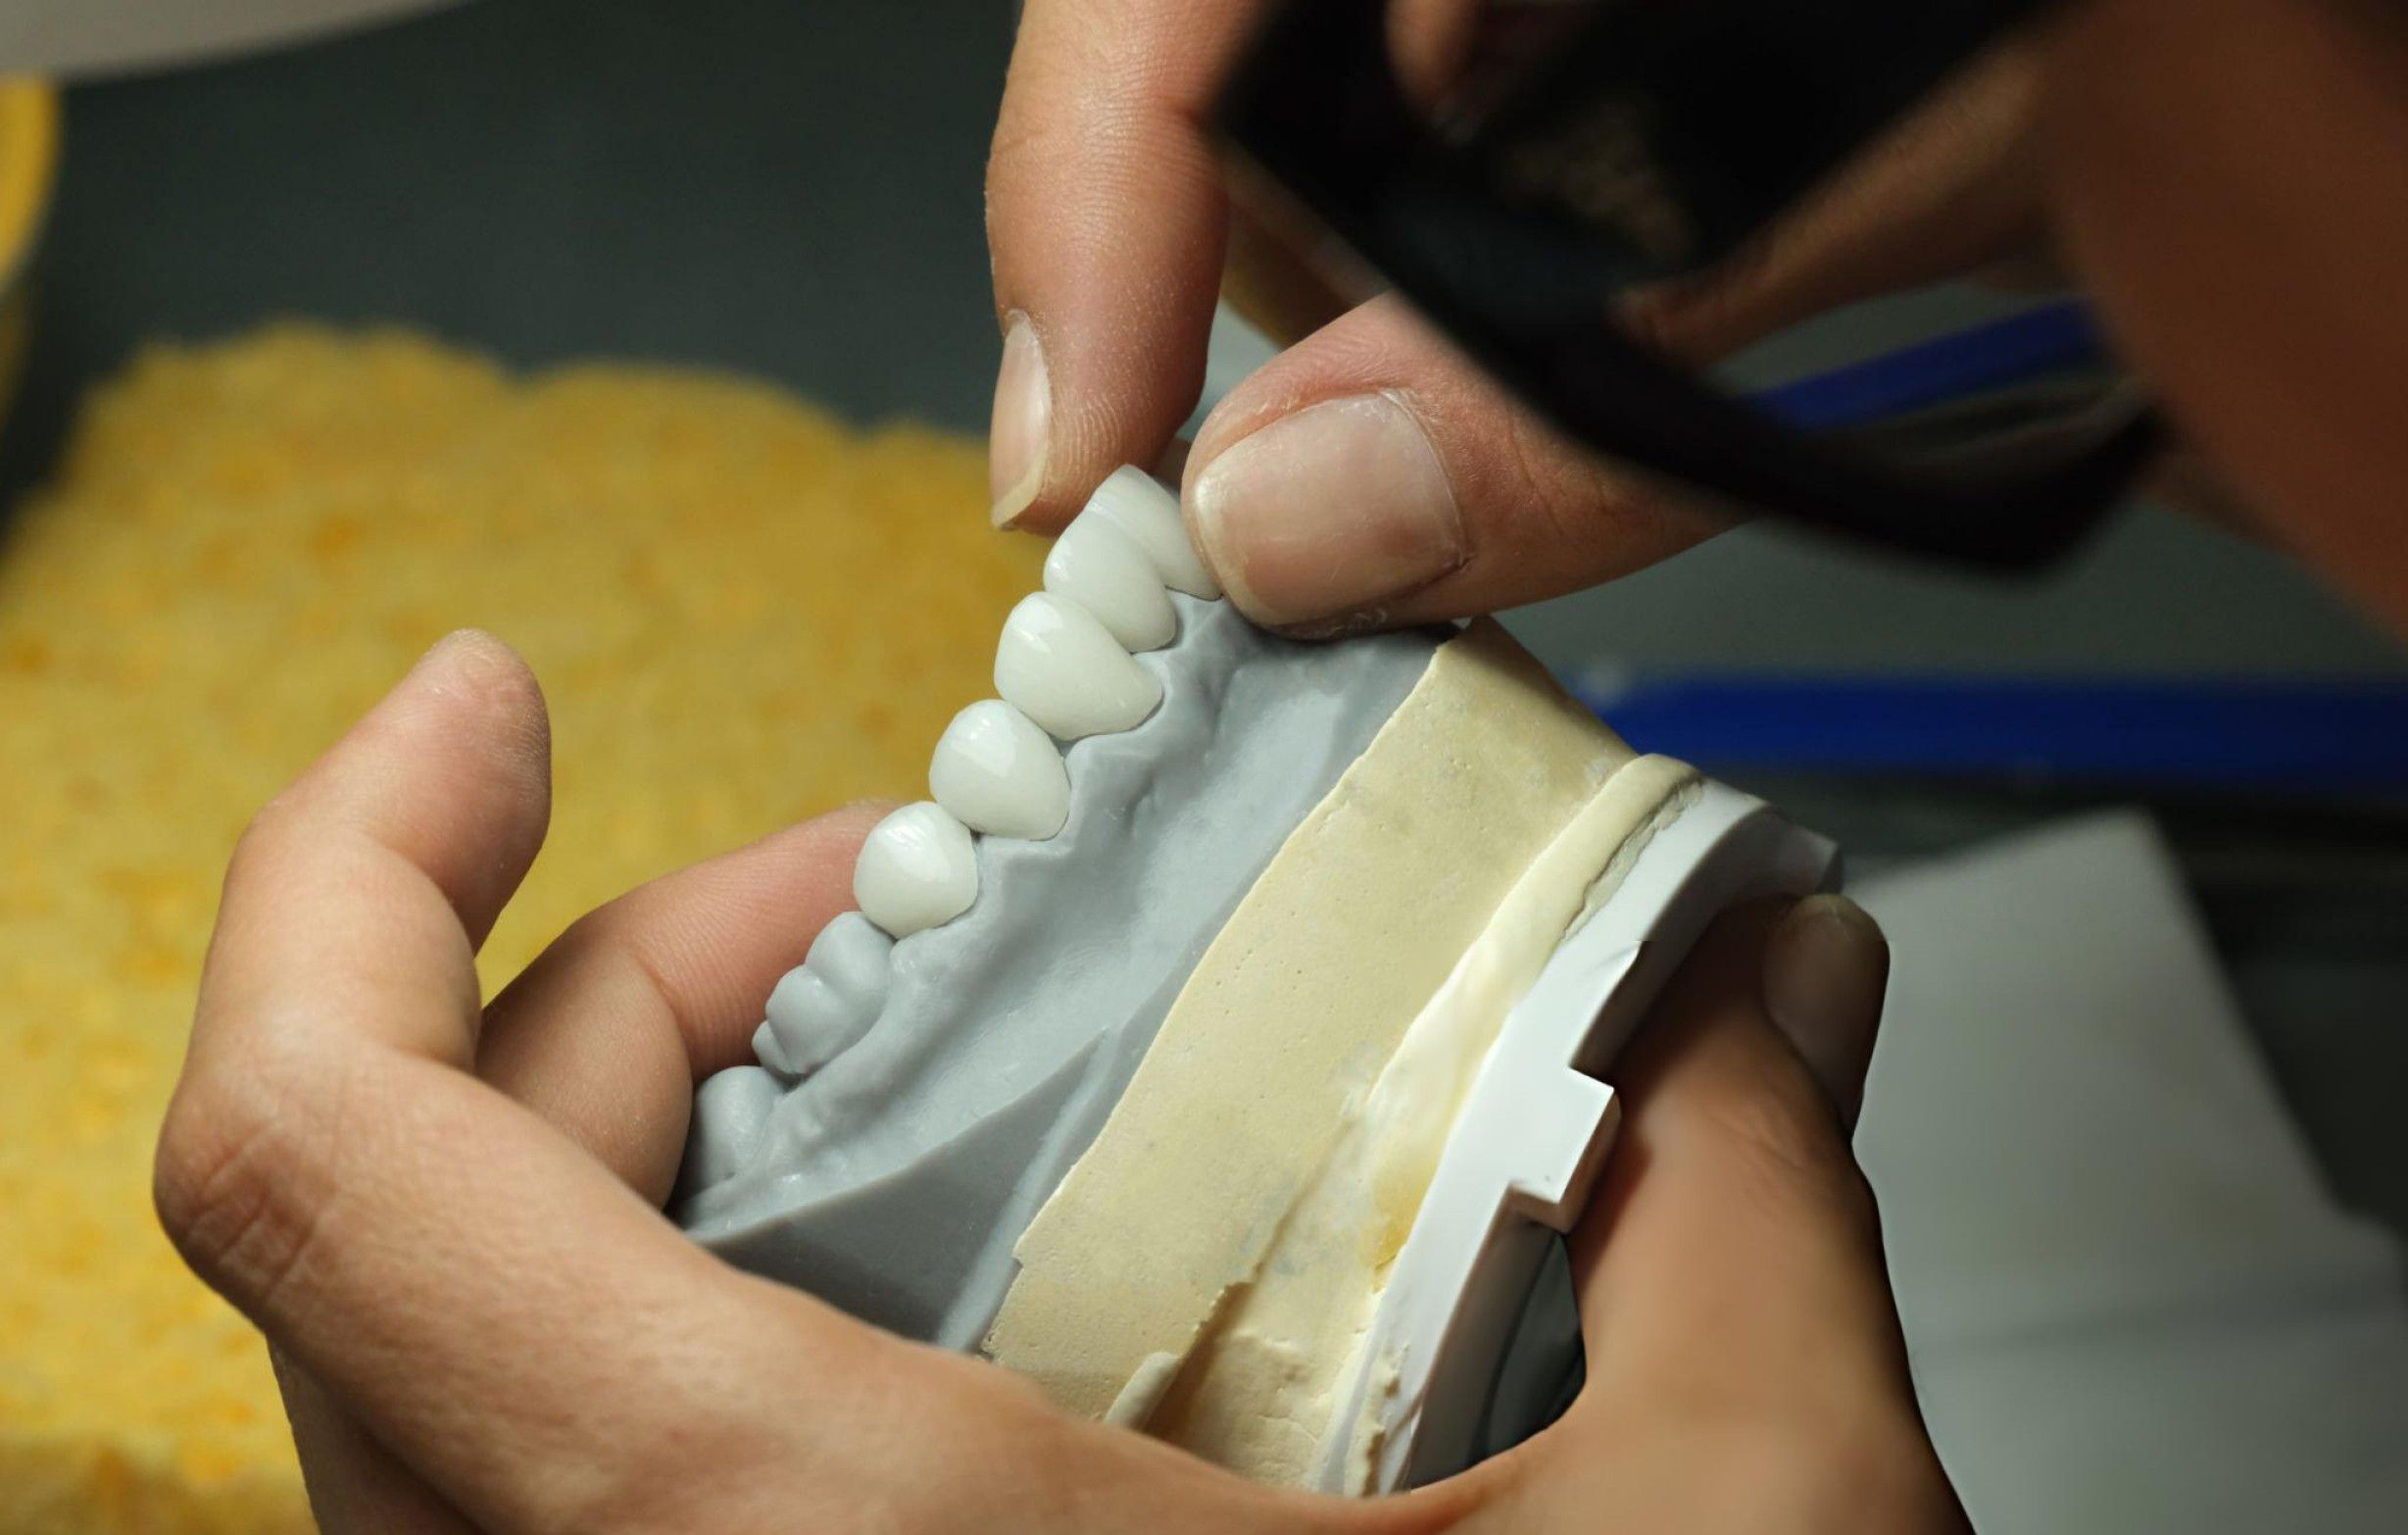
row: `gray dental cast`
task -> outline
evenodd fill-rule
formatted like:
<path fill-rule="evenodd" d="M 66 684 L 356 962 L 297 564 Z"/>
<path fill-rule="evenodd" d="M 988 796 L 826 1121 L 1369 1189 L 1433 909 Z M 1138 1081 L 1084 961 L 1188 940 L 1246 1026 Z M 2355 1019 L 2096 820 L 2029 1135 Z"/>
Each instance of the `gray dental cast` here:
<path fill-rule="evenodd" d="M 969 706 L 943 734 L 930 768 L 932 800 L 900 809 L 871 834 L 855 872 L 860 911 L 836 919 L 771 996 L 756 1046 L 762 1064 L 714 1075 L 699 1093 L 677 1214 L 696 1237 L 741 1265 L 801 1286 L 878 1323 L 958 1349 L 976 1345 L 1011 1282 L 1011 1244 L 1107 1117 L 1197 961 L 1295 825 L 1320 801 L 1423 674 L 1443 631 L 1307 647 L 1258 631 L 1225 604 L 1190 547 L 1172 495 L 1140 471 L 1126 468 L 1108 478 L 1047 561 L 1045 586 L 1007 620 L 995 665 L 999 698 Z"/>

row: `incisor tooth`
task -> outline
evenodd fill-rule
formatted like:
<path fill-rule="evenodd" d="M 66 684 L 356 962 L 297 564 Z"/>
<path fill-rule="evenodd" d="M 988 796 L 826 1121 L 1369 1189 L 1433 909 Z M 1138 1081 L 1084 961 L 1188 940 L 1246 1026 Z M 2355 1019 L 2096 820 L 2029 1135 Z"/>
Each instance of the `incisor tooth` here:
<path fill-rule="evenodd" d="M 1189 539 L 1176 495 L 1141 470 L 1126 465 L 1106 477 L 1087 503 L 1080 519 L 1097 518 L 1112 524 L 1143 552 L 1166 585 L 1198 598 L 1219 598 L 1221 589 Z"/>
<path fill-rule="evenodd" d="M 1044 566 L 1044 589 L 1080 607 L 1099 619 L 1120 644 L 1132 651 L 1153 650 L 1171 642 L 1178 625 L 1164 582 L 1152 561 L 1119 526 L 1104 517 L 1078 517 L 1056 542 Z"/>
<path fill-rule="evenodd" d="M 893 812 L 873 828 L 859 854 L 854 880 L 854 893 L 862 916 L 897 939 L 950 920 L 969 908 L 977 896 L 978 877 L 971 834 L 964 824 L 935 803 L 917 802 Z"/>
<path fill-rule="evenodd" d="M 999 644 L 994 672 L 998 693 L 1057 739 L 1065 741 L 1132 728 L 1151 715 L 1161 699 L 1161 682 L 1120 646 L 1098 619 L 1074 605 L 1042 591 L 1023 599 L 1007 618 Z"/>
<path fill-rule="evenodd" d="M 1055 836 L 1067 820 L 1070 791 L 1067 772 L 1059 751 L 1042 728 L 1009 703 L 990 698 L 965 707 L 947 727 L 932 756 L 928 778 L 934 800 L 973 830 L 992 835 L 1040 840 Z"/>
<path fill-rule="evenodd" d="M 811 947 L 806 964 L 788 972 L 774 987 L 765 1009 L 765 1021 L 756 1037 L 756 1052 L 764 1065 L 791 1078 L 811 1074 L 865 1034 L 879 1015 L 888 990 L 890 938 L 858 912 L 842 914 L 825 926 Z"/>

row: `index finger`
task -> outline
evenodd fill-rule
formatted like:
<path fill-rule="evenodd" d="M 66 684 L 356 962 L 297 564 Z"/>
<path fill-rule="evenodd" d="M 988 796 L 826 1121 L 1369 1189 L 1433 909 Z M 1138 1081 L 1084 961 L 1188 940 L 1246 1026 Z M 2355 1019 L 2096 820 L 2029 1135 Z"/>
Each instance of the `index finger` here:
<path fill-rule="evenodd" d="M 1102 477 L 1123 463 L 1154 465 L 1198 400 L 1222 264 L 1226 212 L 1219 163 L 1204 122 L 1215 90 L 1265 0 L 1198 5 L 1181 0 L 1028 0 L 1022 14 L 987 172 L 988 225 L 998 320 L 1006 337 L 989 452 L 997 525 L 1058 532 Z"/>

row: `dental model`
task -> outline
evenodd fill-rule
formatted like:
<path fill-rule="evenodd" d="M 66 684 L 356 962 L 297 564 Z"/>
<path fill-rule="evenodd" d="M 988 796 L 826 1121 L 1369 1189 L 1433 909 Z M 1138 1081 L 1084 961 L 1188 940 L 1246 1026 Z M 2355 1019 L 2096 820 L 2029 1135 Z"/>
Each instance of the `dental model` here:
<path fill-rule="evenodd" d="M 1491 623 L 1308 646 L 1256 630 L 1224 601 L 1188 543 L 1173 496 L 1130 468 L 1102 485 L 1003 630 L 993 698 L 963 710 L 935 747 L 928 800 L 893 812 L 860 849 L 853 912 L 832 921 L 767 1000 L 753 1065 L 718 1073 L 701 1087 L 675 1213 L 713 1251 L 908 1335 L 984 1355 L 1033 1379 L 1067 1410 L 1137 1426 L 1261 1480 L 1355 1493 L 1429 1481 L 1543 1424 L 1548 1405 L 1499 1388 L 1507 1355 L 1536 1347 L 1549 1384 L 1578 1339 L 1527 1299 L 1552 1235 L 1577 1219 L 1616 1118 L 1603 1071 L 1653 992 L 1714 913 L 1750 893 L 1816 889 L 1834 870 L 1831 846 L 1675 762 L 1633 754 Z"/>

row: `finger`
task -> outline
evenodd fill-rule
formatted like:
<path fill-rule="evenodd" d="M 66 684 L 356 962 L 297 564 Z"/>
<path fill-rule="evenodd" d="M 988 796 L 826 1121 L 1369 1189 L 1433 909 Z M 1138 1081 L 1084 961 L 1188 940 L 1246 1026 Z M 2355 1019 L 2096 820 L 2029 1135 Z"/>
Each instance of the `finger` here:
<path fill-rule="evenodd" d="M 1617 1076 L 1629 1109 L 1604 1186 L 1572 1242 L 1590 1381 L 1559 1436 L 1571 1446 L 1605 1446 L 1645 1419 L 1664 1442 L 1677 1443 L 1686 1427 L 1718 1441 L 1723 1452 L 1742 1442 L 1781 1464 L 1781 1495 L 1808 1507 L 1873 1508 L 1892 1495 L 1936 1517 L 1953 1506 L 1920 1425 L 1894 1306 L 1888 1292 L 1873 1198 L 1847 1151 L 1836 1112 L 1801 1057 L 1767 1017 L 1759 996 L 1766 947 L 1785 916 L 1777 902 L 1727 915 L 1686 961 Z"/>
<path fill-rule="evenodd" d="M 220 928 L 205 974 L 189 1060 L 162 1134 L 156 1190 L 163 1224 L 190 1263 L 460 1512 L 492 1528 L 575 1526 L 603 1501 L 686 1483 L 691 1433 L 741 1456 L 774 1430 L 736 1411 L 764 1353 L 803 1370 L 876 1343 L 795 1296 L 763 1315 L 753 1286 L 710 1259 L 566 1138 L 467 1072 L 478 1020 L 469 946 L 531 854 L 543 807 L 526 768 L 541 708 L 521 667 L 489 640 L 443 646 L 253 826 L 228 877 Z M 861 1363 L 837 1378 L 893 1378 Z M 831 1387 L 832 1412 L 856 1404 Z"/>
<path fill-rule="evenodd" d="M 2020 37 L 1991 49 L 1803 201 L 1725 259 L 1696 273 L 1631 294 L 1618 317 L 1651 346 L 1700 365 L 1810 318 L 1867 299 L 1960 276 L 2003 260 L 2025 260 L 2043 243 L 2045 223 L 2039 109 L 2044 55 L 2039 41 Z"/>
<path fill-rule="evenodd" d="M 275 1371 L 301 1464 L 312 1513 L 321 1535 L 475 1535 L 474 1529 L 453 1507 L 366 1432 L 355 1416 L 305 1370 L 279 1355 L 274 1358 Z"/>
<path fill-rule="evenodd" d="M 997 524 L 1057 532 L 1100 479 L 1120 464 L 1154 464 L 1198 398 L 1222 258 L 1224 204 L 1218 163 L 1205 124 L 1215 89 L 1263 2 L 1203 6 L 1164 1 L 1029 0 L 1023 11 L 988 167 L 988 225 L 999 320 L 1006 336 L 990 439 L 993 515 Z"/>
<path fill-rule="evenodd" d="M 1725 520 L 1672 499 L 1563 440 L 1436 336 L 1397 299 L 1381 298 L 1355 310 L 1268 363 L 1222 401 L 1203 425 L 1187 464 L 1184 500 L 1194 536 L 1231 599 L 1259 622 L 1315 634 L 1464 617 L 1562 594 L 1638 569 L 1712 534 Z"/>
<path fill-rule="evenodd" d="M 366 870 L 360 900 L 326 916 L 330 924 L 348 912 L 402 940 L 390 960 L 398 970 L 418 969 L 434 1016 L 410 1029 L 439 1053 L 461 1054 L 465 1047 L 450 1038 L 476 998 L 468 958 L 532 862 L 549 817 L 548 726 L 540 693 L 518 658 L 488 636 L 463 632 L 446 638 L 319 767 L 261 814 L 237 858 L 205 987 L 242 994 L 259 981 L 231 958 L 238 945 L 345 939 L 313 917 L 286 933 L 256 914 L 252 893 L 309 879 L 323 863 Z M 431 1534 L 467 1529 L 455 1510 L 378 1445 L 298 1365 L 278 1352 L 273 1358 L 317 1520 L 329 1531 L 369 1530 Z M 241 1152 L 217 1144 L 216 1114 L 193 1105 L 243 1080 L 247 1064 L 207 1055 L 199 1038 L 186 1073 L 197 1092 L 182 1093 L 162 1143 L 164 1195 L 171 1159 L 219 1164 Z M 351 828 L 339 844 L 311 848 L 308 828 L 332 823 Z M 306 1035 L 296 1045 L 315 1052 L 325 1042 Z M 252 1239 L 253 1261 L 275 1261 Z M 266 934 L 245 929 L 252 920 L 270 923 Z M 333 982 L 313 964 L 307 974 Z"/>
<path fill-rule="evenodd" d="M 2408 479 L 2408 436 L 2397 430 L 2398 360 L 2408 349 L 2408 308 L 2366 298 L 2391 292 L 2408 239 L 2408 61 L 2394 8 L 2268 0 L 2105 0 L 2065 13 L 2047 74 L 2050 176 L 2075 259 L 2099 290 L 2124 351 L 2165 395 L 2172 414 L 2290 545 L 2314 559 L 2376 612 L 2408 624 L 2408 540 L 2399 535 L 2399 486 Z"/>
<path fill-rule="evenodd" d="M 1854 902 L 1838 894 L 1819 894 L 1798 902 L 1780 919 L 1767 940 L 1763 963 L 1762 999 L 1767 1018 L 1792 1045 L 1838 1114 L 1843 1130 L 1851 1133 L 1857 1119 L 1887 988 L 1891 952 L 1878 923 Z"/>
<path fill-rule="evenodd" d="M 1628 1108 L 1601 1196 L 1573 1241 L 1592 1372 L 1604 1381 L 1682 1385 L 1683 1392 L 1750 1393 L 1768 1380 L 1762 1363 L 1826 1339 L 1852 1352 L 1870 1335 L 1895 1343 L 1895 1324 L 1883 1280 L 1873 1201 L 1842 1139 L 1839 1116 L 1802 1059 L 1767 1017 L 1760 998 L 1766 945 L 1786 914 L 1777 904 L 1758 904 L 1721 918 L 1685 962 L 1616 1077 Z"/>
<path fill-rule="evenodd" d="M 665 1199 L 677 1171 L 695 1082 L 748 1058 L 750 1038 L 776 978 L 801 962 L 817 930 L 851 904 L 851 874 L 860 843 L 887 807 L 851 808 L 773 834 L 744 849 L 654 881 L 594 912 L 564 934 L 488 1009 L 478 1074 L 552 1122 L 654 1205 Z"/>
<path fill-rule="evenodd" d="M 851 866 L 879 809 L 860 806 L 774 834 L 742 850 L 651 882 L 589 915 L 555 943 L 487 1011 L 477 1057 L 479 1074 L 552 1122 L 656 1205 L 664 1199 L 676 1172 L 695 1080 L 738 1060 L 771 983 L 802 957 L 819 926 L 849 904 Z M 305 1372 L 280 1361 L 278 1374 L 318 1520 L 326 1531 L 434 1532 L 467 1528 L 438 1496 L 365 1431 L 352 1413 Z"/>
<path fill-rule="evenodd" d="M 1334 322 L 1267 366 L 1221 404 L 1199 436 L 1189 482 L 1189 516 L 1226 589 L 1258 620 L 1309 633 L 1449 619 L 1552 596 L 1630 572 L 1707 536 L 1726 520 L 1568 444 L 1443 345 L 1394 301 L 1376 302 Z M 1995 49 L 1791 215 L 1713 268 L 1629 296 L 1620 322 L 1656 350 L 1700 364 L 1813 316 L 1862 299 L 1949 277 L 2032 249 L 2042 226 L 2036 124 L 2039 49 L 2021 39 Z M 1287 329 L 1327 302 L 1281 272 L 1270 239 L 1251 234 L 1235 247 L 1271 272 L 1244 284 L 1251 302 Z"/>

